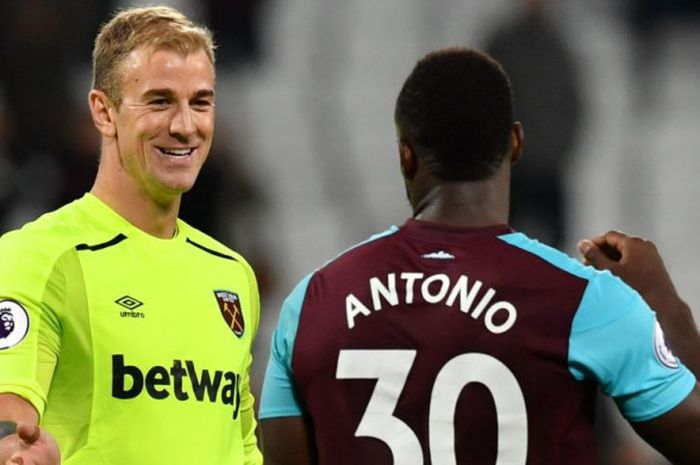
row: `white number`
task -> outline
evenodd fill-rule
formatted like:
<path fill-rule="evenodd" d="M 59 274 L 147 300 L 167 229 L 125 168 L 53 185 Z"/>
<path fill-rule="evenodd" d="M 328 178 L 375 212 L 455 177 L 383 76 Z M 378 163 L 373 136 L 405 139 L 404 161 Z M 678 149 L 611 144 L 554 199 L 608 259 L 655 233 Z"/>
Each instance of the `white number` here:
<path fill-rule="evenodd" d="M 496 410 L 498 426 L 498 451 L 495 465 L 525 465 L 527 456 L 527 419 L 525 403 L 519 384 L 510 370 L 500 361 L 489 355 L 478 353 L 470 353 L 457 356 L 446 363 L 437 375 L 433 386 L 429 411 L 429 435 L 431 462 L 443 465 L 456 465 L 453 422 L 457 401 L 463 388 L 474 381 L 482 384 L 491 391 Z M 340 350 L 336 375 L 337 379 L 378 379 L 364 414 L 355 432 L 356 436 L 374 437 L 386 443 L 392 452 L 394 463 L 405 465 L 423 465 L 423 458 L 420 442 L 409 426 L 393 415 L 397 403 L 416 355 L 416 350 Z"/>
<path fill-rule="evenodd" d="M 416 354 L 416 350 L 340 350 L 336 378 L 341 379 L 345 378 L 360 379 L 378 379 L 364 414 L 354 435 L 374 437 L 386 443 L 392 452 L 395 463 L 410 465 L 424 465 L 420 443 L 410 427 L 392 415 Z"/>

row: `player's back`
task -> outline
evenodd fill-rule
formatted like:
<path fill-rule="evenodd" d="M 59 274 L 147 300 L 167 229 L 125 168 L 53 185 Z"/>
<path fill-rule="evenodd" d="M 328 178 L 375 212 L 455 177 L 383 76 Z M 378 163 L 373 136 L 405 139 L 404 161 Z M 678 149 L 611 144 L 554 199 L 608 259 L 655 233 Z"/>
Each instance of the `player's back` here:
<path fill-rule="evenodd" d="M 409 220 L 404 226 L 346 252 L 309 277 L 296 290 L 300 303 L 291 367 L 302 406 L 312 418 L 320 464 L 393 464 L 410 465 L 481 464 L 512 465 L 596 463 L 592 432 L 595 385 L 577 380 L 570 371 L 569 348 L 572 323 L 589 282 L 515 243 L 525 243 L 570 262 L 568 258 L 503 226 L 467 229 Z"/>

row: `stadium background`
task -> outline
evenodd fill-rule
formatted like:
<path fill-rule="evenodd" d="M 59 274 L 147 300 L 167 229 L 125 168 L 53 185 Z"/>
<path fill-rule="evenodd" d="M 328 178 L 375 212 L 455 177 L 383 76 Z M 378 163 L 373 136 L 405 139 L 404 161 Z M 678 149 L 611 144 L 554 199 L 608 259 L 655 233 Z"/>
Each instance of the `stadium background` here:
<path fill-rule="evenodd" d="M 496 29 L 521 14 L 527 1 L 503 0 L 174 0 L 164 1 L 213 26 L 218 43 L 217 142 L 196 191 L 186 198 L 184 217 L 250 257 L 260 276 L 263 296 L 263 323 L 257 345 L 254 384 L 258 390 L 267 355 L 269 336 L 282 298 L 302 276 L 342 250 L 391 224 L 400 224 L 409 213 L 398 171 L 392 113 L 397 91 L 416 59 L 431 49 L 449 45 L 483 46 Z M 564 249 L 574 254 L 575 240 L 615 228 L 655 239 L 682 294 L 695 309 L 700 309 L 700 218 L 696 135 L 700 122 L 700 8 L 696 0 L 550 0 L 546 4 L 549 24 L 561 34 L 574 64 L 582 107 L 571 152 L 565 163 L 566 212 Z M 86 96 L 90 83 L 90 47 L 98 26 L 114 8 L 134 4 L 125 0 L 7 0 L 0 5 L 0 233 L 78 196 L 90 186 L 96 165 L 98 140 L 87 114 Z M 601 463 L 654 465 L 667 463 L 635 440 L 607 403 L 601 404 Z M 559 118 L 567 118 L 566 109 L 558 109 Z M 542 88 L 554 85 L 544 78 Z"/>

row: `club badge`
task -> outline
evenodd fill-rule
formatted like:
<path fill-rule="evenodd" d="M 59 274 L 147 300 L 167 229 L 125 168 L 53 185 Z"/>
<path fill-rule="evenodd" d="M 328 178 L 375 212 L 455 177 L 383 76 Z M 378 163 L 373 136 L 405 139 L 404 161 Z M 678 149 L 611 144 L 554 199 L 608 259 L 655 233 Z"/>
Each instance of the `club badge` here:
<path fill-rule="evenodd" d="M 222 315 L 227 324 L 234 334 L 239 338 L 243 337 L 245 326 L 244 318 L 239 298 L 237 294 L 229 291 L 222 290 L 218 290 L 214 292 Z"/>
<path fill-rule="evenodd" d="M 18 303 L 12 300 L 2 300 L 0 303 L 0 350 L 8 349 L 16 345 L 24 339 L 28 332 L 29 326 L 29 318 L 25 309 Z"/>

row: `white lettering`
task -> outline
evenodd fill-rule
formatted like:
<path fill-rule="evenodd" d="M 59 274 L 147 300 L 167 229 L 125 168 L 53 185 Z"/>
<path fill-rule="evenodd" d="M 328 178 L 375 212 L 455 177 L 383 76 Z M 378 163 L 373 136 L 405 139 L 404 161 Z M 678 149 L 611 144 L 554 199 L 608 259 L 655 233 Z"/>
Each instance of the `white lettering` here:
<path fill-rule="evenodd" d="M 390 273 L 387 277 L 387 286 L 384 286 L 380 279 L 376 277 L 370 278 L 370 289 L 372 297 L 373 307 L 375 311 L 381 310 L 382 304 L 380 297 L 382 297 L 392 306 L 398 305 L 399 301 L 399 297 L 396 288 L 396 278 L 394 273 Z"/>
<path fill-rule="evenodd" d="M 350 293 L 346 298 L 346 313 L 348 328 L 351 329 L 355 326 L 355 317 L 361 314 L 365 316 L 370 316 L 371 312 L 357 297 Z"/>
<path fill-rule="evenodd" d="M 448 276 L 444 274 L 438 274 L 429 277 L 423 281 L 421 288 L 421 292 L 424 300 L 429 303 L 434 304 L 443 300 L 449 289 L 450 281 Z M 438 280 L 441 284 L 441 285 L 437 293 L 433 295 L 430 294 L 430 285 Z"/>
<path fill-rule="evenodd" d="M 483 311 L 490 302 L 495 294 L 495 292 L 491 287 L 482 298 L 474 310 L 471 315 L 473 319 L 478 319 Z"/>
<path fill-rule="evenodd" d="M 517 316 L 517 312 L 515 308 L 511 303 L 504 301 L 499 301 L 494 304 L 488 309 L 484 318 L 484 323 L 489 331 L 495 334 L 500 334 L 510 329 L 515 323 Z M 503 323 L 495 324 L 493 320 L 495 315 L 500 310 L 504 310 L 509 314 Z"/>
<path fill-rule="evenodd" d="M 460 310 L 465 313 L 468 313 L 478 292 L 482 286 L 482 282 L 477 280 L 471 288 L 468 288 L 468 279 L 466 275 L 461 275 L 455 285 L 446 301 L 447 306 L 453 306 L 458 294 L 460 298 Z"/>
<path fill-rule="evenodd" d="M 402 293 L 401 282 L 397 287 L 397 273 L 388 273 L 383 281 L 380 277 L 371 277 L 368 283 L 369 287 L 368 292 L 360 294 L 371 298 L 373 312 L 379 311 L 386 305 L 393 307 L 401 306 L 405 308 L 413 305 L 416 295 L 416 286 L 420 286 L 420 299 L 427 304 L 438 304 L 442 302 L 449 307 L 453 307 L 459 297 L 459 308 L 462 313 L 470 315 L 474 321 L 481 318 L 486 329 L 494 334 L 501 334 L 512 328 L 517 319 L 517 309 L 512 303 L 502 300 L 493 302 L 497 292 L 494 288 L 489 288 L 482 292 L 483 282 L 475 279 L 469 286 L 469 278 L 465 275 L 460 275 L 453 285 L 449 275 L 442 273 L 425 276 L 423 273 L 411 272 L 402 272 L 399 276 L 405 286 Z M 372 310 L 355 295 L 351 293 L 346 296 L 346 316 L 348 328 L 353 329 L 356 323 L 356 318 L 361 315 L 366 317 L 372 315 Z M 476 301 L 476 306 L 471 310 Z"/>
<path fill-rule="evenodd" d="M 400 277 L 406 281 L 406 290 L 405 303 L 409 304 L 413 303 L 413 296 L 414 298 L 413 288 L 414 284 L 417 279 L 421 279 L 424 275 L 423 273 L 419 273 L 403 272 Z"/>

